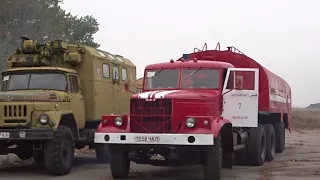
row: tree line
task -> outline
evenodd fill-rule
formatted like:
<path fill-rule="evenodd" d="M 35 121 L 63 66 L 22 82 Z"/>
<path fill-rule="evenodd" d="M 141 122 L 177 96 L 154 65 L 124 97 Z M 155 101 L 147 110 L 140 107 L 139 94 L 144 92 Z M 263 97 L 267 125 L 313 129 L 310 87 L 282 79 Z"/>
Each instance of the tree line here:
<path fill-rule="evenodd" d="M 99 24 L 95 18 L 90 15 L 88 15 L 81 17 L 76 16 L 62 9 L 61 5 L 64 0 L 0 0 L 0 72 L 4 70 L 6 61 L 9 56 L 15 49 L 20 48 L 21 36 L 26 35 L 33 39 L 36 39 L 40 42 L 44 42 L 55 39 L 59 39 L 71 43 L 80 43 L 92 46 L 93 47 L 99 47 L 100 45 L 94 41 L 93 35 L 99 30 Z"/>

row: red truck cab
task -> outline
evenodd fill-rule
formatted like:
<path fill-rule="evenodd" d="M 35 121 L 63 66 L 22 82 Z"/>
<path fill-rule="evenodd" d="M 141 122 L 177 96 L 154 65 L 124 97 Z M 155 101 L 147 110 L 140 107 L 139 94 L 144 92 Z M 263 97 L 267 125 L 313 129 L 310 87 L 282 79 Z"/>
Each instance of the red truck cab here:
<path fill-rule="evenodd" d="M 110 156 L 110 164 L 113 177 L 123 179 L 128 178 L 130 161 L 141 164 L 149 164 L 157 166 L 166 166 L 193 165 L 202 164 L 204 168 L 204 179 L 220 180 L 221 176 L 221 167 L 232 168 L 232 157 L 234 153 L 237 164 L 262 165 L 265 160 L 273 160 L 276 146 L 276 134 L 273 127 L 277 122 L 266 123 L 266 121 L 259 121 L 260 116 L 259 105 L 259 68 L 252 67 L 244 68 L 236 68 L 232 63 L 215 60 L 190 58 L 194 53 L 184 55 L 179 60 L 149 65 L 145 68 L 142 93 L 132 95 L 130 102 L 130 115 L 107 115 L 102 117 L 102 121 L 95 135 L 95 143 L 108 144 L 108 149 Z M 160 155 L 162 159 L 156 158 Z"/>

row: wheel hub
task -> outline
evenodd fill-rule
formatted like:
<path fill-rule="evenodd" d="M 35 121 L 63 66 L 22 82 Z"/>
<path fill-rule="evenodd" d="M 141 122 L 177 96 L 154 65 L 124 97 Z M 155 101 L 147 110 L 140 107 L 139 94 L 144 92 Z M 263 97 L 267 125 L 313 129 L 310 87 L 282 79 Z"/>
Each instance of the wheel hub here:
<path fill-rule="evenodd" d="M 263 141 L 263 140 L 265 136 L 262 136 L 261 141 L 261 157 L 263 160 L 266 154 L 266 141 Z"/>
<path fill-rule="evenodd" d="M 69 159 L 69 155 L 70 151 L 69 152 L 69 147 L 68 143 L 64 143 L 62 147 L 62 157 L 64 161 L 65 159 L 65 161 Z"/>

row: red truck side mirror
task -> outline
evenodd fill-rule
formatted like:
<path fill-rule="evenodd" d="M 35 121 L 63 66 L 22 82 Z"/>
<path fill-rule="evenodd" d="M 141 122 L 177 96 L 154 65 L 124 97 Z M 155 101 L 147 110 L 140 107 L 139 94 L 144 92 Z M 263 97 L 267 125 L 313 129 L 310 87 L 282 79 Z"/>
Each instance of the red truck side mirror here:
<path fill-rule="evenodd" d="M 129 83 L 127 82 L 125 83 L 124 84 L 124 89 L 127 91 L 129 91 Z"/>
<path fill-rule="evenodd" d="M 129 83 L 127 82 L 126 82 L 124 84 L 124 90 L 131 93 L 136 94 L 136 92 L 130 91 L 129 87 Z"/>

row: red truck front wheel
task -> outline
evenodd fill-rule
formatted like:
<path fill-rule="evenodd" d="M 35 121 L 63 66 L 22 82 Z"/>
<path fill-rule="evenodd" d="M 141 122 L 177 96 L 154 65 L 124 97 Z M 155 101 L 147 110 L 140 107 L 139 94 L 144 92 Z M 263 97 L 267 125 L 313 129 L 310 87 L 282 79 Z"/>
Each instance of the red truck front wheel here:
<path fill-rule="evenodd" d="M 129 160 L 127 148 L 124 147 L 120 145 L 109 145 L 108 148 L 109 153 L 110 157 L 110 167 L 112 175 L 114 179 L 128 179 L 129 172 L 130 166 L 130 160 Z"/>
<path fill-rule="evenodd" d="M 209 146 L 205 147 L 204 166 L 204 179 L 207 180 L 220 180 L 221 178 L 222 159 L 222 152 L 221 141 L 221 137 L 219 134 L 219 136 L 215 138 L 215 143 L 213 146 Z"/>

